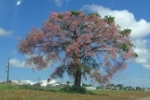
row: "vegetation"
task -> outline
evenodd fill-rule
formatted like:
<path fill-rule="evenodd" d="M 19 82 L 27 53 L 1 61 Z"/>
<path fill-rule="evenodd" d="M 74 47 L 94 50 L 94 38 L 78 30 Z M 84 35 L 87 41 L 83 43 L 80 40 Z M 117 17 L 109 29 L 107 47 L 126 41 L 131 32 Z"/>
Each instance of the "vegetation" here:
<path fill-rule="evenodd" d="M 48 67 L 49 63 L 56 61 L 60 61 L 61 63 L 56 69 L 51 76 L 54 77 L 62 77 L 64 72 L 67 72 L 69 76 L 74 77 L 74 86 L 80 87 L 82 77 L 86 78 L 88 74 L 92 79 L 94 79 L 100 83 L 104 83 L 108 81 L 115 73 L 126 68 L 126 63 L 138 56 L 133 50 L 133 45 L 130 39 L 129 35 L 132 31 L 130 29 L 126 29 L 122 30 L 115 24 L 113 17 L 109 16 L 105 16 L 104 18 L 100 17 L 97 13 L 86 14 L 82 12 L 76 11 L 68 11 L 70 12 L 58 13 L 52 13 L 41 29 L 34 28 L 24 39 L 21 39 L 18 45 L 18 49 L 22 54 L 29 55 L 30 58 L 26 61 L 27 66 L 36 66 L 36 69 L 40 70 Z"/>
<path fill-rule="evenodd" d="M 81 87 L 74 86 L 70 87 L 71 86 L 67 86 L 59 90 L 62 92 L 71 93 L 79 93 L 84 94 L 89 93 L 85 88 Z"/>
<path fill-rule="evenodd" d="M 117 90 L 119 91 L 111 90 L 96 90 L 90 91 L 85 94 L 73 93 L 66 93 L 65 91 L 61 91 L 61 89 L 55 88 L 51 89 L 51 88 L 37 87 L 22 86 L 10 85 L 2 85 L 1 83 L 0 88 L 0 100 L 136 100 L 136 99 L 150 96 L 150 94 L 149 92 L 139 91 L 123 91 Z M 69 88 L 68 86 L 67 88 Z"/>

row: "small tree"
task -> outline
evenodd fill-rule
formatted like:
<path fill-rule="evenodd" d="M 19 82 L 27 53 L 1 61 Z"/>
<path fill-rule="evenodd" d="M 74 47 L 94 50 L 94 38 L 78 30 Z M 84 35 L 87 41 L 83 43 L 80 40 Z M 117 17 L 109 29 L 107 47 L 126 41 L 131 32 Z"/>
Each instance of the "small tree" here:
<path fill-rule="evenodd" d="M 140 91 L 142 89 L 140 87 L 136 87 L 136 91 Z"/>
<path fill-rule="evenodd" d="M 130 29 L 126 29 L 122 30 L 115 24 L 113 17 L 109 16 L 105 16 L 104 18 L 100 17 L 97 13 L 85 14 L 83 12 L 73 11 L 62 13 L 51 13 L 51 15 L 48 19 L 44 24 L 42 29 L 33 28 L 31 32 L 25 38 L 20 40 L 18 46 L 19 51 L 23 54 L 28 55 L 35 55 L 26 60 L 26 64 L 29 66 L 35 66 L 36 64 L 36 69 L 40 70 L 46 68 L 50 62 L 60 61 L 61 63 L 56 69 L 51 76 L 56 78 L 57 76 L 61 77 L 65 71 L 74 78 L 74 86 L 80 86 L 82 75 L 85 79 L 88 74 L 92 78 L 94 78 L 97 82 L 102 83 L 106 82 L 118 71 L 126 68 L 126 62 L 130 59 L 136 58 L 137 54 L 133 50 L 133 45 L 131 42 L 129 35 L 131 31 Z"/>
<path fill-rule="evenodd" d="M 69 81 L 65 82 L 69 85 L 70 82 Z"/>

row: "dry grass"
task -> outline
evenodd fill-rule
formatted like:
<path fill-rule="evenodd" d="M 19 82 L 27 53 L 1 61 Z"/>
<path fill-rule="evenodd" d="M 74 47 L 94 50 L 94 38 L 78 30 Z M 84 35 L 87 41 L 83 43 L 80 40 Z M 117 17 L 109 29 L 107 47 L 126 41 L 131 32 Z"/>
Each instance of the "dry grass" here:
<path fill-rule="evenodd" d="M 150 96 L 150 92 L 144 92 L 140 91 L 142 92 L 132 91 L 92 91 L 96 93 L 96 95 L 82 94 L 74 94 L 68 93 L 52 92 L 41 91 L 29 90 L 1 90 L 0 93 L 0 100 L 136 100 L 136 99 Z"/>

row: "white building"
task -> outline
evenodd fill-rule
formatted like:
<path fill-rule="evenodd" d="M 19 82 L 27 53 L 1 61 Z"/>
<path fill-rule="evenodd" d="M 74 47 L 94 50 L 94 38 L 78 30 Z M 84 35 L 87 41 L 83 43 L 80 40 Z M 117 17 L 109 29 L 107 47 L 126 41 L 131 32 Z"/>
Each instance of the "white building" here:
<path fill-rule="evenodd" d="M 60 84 L 57 84 L 57 81 L 53 79 L 48 79 L 50 80 L 41 80 L 40 82 L 42 87 L 43 86 L 48 86 L 46 85 L 51 86 L 55 86 Z"/>
<path fill-rule="evenodd" d="M 18 83 L 21 85 L 32 85 L 38 82 L 34 82 L 30 80 L 22 80 Z"/>
<path fill-rule="evenodd" d="M 50 85 L 55 86 L 60 84 L 57 84 L 57 81 L 53 79 L 48 79 L 50 80 L 42 80 L 39 82 L 41 84 L 41 86 L 46 86 L 50 84 Z M 18 83 L 21 85 L 34 85 L 36 83 L 38 83 L 38 82 L 34 82 L 30 80 L 22 80 Z"/>
<path fill-rule="evenodd" d="M 96 90 L 96 87 L 90 86 L 86 86 L 85 89 L 88 90 Z"/>

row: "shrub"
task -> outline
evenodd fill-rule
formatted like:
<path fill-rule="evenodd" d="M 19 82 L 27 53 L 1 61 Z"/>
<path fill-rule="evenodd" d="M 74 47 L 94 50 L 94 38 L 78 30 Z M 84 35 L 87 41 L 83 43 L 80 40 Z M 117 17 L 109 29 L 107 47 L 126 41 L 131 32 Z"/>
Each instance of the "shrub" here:
<path fill-rule="evenodd" d="M 74 93 L 80 93 L 84 94 L 88 92 L 87 91 L 86 89 L 82 87 L 72 86 L 73 87 L 69 86 L 66 86 L 60 90 L 61 92 Z"/>

